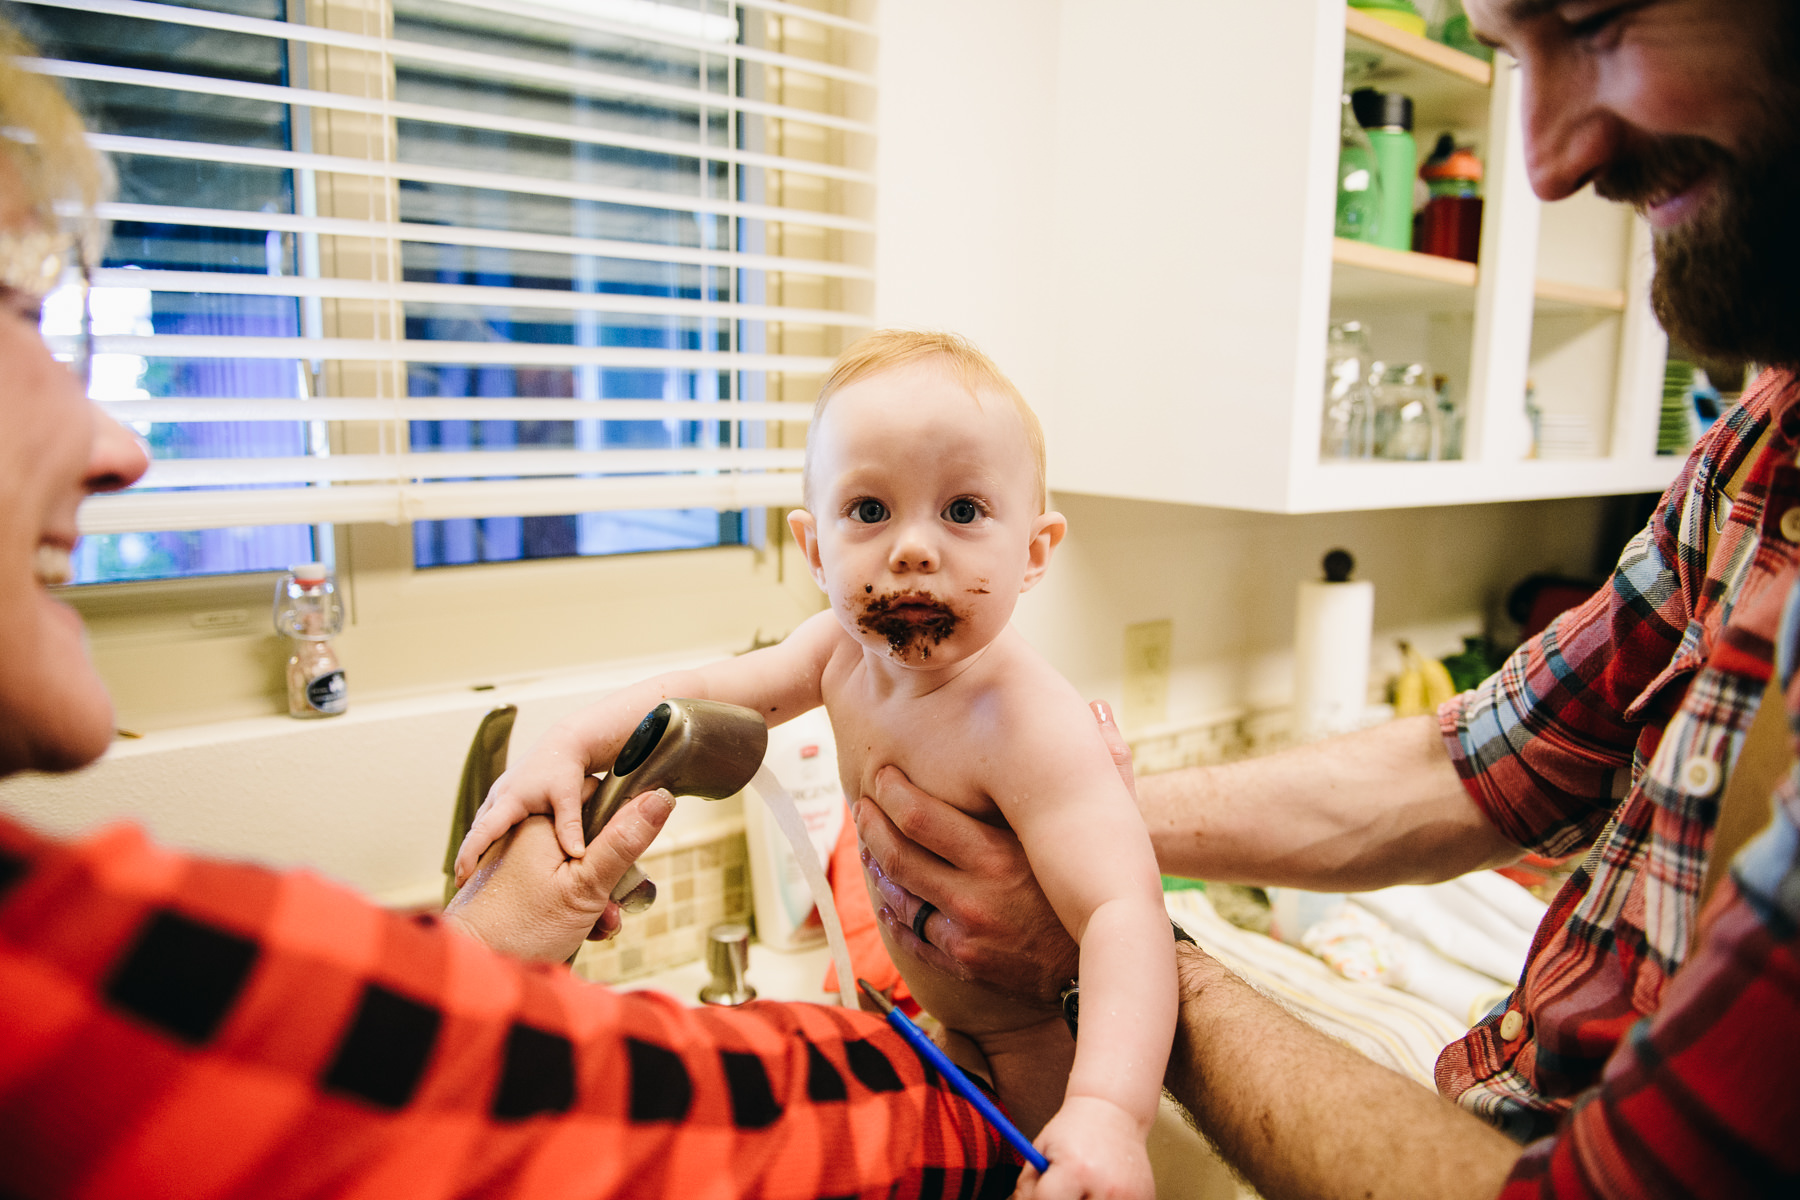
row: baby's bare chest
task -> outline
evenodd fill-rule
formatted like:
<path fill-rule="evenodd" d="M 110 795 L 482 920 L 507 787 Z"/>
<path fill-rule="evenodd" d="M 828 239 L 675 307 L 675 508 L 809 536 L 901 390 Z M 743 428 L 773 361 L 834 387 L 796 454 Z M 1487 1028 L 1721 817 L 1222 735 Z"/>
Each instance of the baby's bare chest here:
<path fill-rule="evenodd" d="M 941 800 L 985 820 L 1000 820 L 998 809 L 989 796 L 1004 753 L 987 727 L 979 704 L 967 696 L 936 694 L 924 697 L 873 697 L 852 683 L 826 687 L 824 697 L 836 741 L 840 775 L 847 799 L 874 795 L 876 777 L 885 766 L 896 766 L 913 784 Z"/>

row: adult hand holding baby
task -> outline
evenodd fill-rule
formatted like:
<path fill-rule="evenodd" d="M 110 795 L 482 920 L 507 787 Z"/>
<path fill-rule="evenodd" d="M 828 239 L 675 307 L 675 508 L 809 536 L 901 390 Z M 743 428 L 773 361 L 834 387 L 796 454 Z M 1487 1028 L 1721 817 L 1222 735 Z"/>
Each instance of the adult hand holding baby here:
<path fill-rule="evenodd" d="M 887 767 L 877 776 L 875 792 L 852 806 L 865 864 L 883 903 L 878 915 L 892 936 L 929 966 L 964 981 L 975 981 L 1023 1003 L 1056 1008 L 1063 987 L 1077 975 L 1079 953 L 1039 885 L 1019 841 L 1010 829 L 981 822 L 914 786 L 898 768 Z M 1126 788 L 1136 793 L 1130 750 L 1103 701 L 1089 705 Z M 921 924 L 917 916 L 928 903 L 930 910 Z"/>

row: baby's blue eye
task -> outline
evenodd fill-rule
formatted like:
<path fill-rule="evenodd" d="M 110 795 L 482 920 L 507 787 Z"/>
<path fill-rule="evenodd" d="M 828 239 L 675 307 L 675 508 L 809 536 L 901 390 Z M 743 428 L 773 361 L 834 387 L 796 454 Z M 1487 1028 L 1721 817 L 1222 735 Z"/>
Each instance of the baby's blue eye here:
<path fill-rule="evenodd" d="M 865 523 L 878 523 L 886 519 L 888 514 L 886 508 L 880 501 L 872 499 L 864 499 L 859 501 L 853 506 L 852 515 L 854 520 Z"/>
<path fill-rule="evenodd" d="M 981 514 L 978 505 L 972 500 L 968 498 L 960 498 L 951 502 L 944 511 L 944 516 L 953 523 L 962 524 L 968 524 L 974 522 Z"/>

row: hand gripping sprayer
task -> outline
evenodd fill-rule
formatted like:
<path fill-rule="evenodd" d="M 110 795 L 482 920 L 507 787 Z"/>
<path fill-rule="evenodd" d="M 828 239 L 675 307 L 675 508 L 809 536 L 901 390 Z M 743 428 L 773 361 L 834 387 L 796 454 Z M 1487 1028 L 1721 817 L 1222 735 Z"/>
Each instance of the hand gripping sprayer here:
<path fill-rule="evenodd" d="M 621 749 L 611 769 L 583 808 L 584 837 L 589 843 L 628 799 L 661 787 L 675 796 L 691 795 L 716 800 L 736 794 L 749 783 L 764 760 L 768 736 L 765 721 L 755 710 L 735 705 L 690 698 L 670 698 L 648 712 Z M 634 864 L 610 894 L 628 913 L 642 912 L 655 900 L 656 888 Z"/>

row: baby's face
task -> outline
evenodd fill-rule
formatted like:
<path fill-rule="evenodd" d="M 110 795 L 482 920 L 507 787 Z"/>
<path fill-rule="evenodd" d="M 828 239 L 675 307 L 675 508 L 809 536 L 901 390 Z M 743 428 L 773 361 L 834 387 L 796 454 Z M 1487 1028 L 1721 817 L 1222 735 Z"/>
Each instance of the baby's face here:
<path fill-rule="evenodd" d="M 1032 452 L 1020 416 L 1006 397 L 985 394 L 979 402 L 945 364 L 927 361 L 871 376 L 839 390 L 809 435 L 810 513 L 796 513 L 796 533 L 808 548 L 813 573 L 845 628 L 865 645 L 906 666 L 931 669 L 954 665 L 988 645 L 1006 627 L 1019 594 L 1037 581 L 1050 555 L 1041 532 L 1049 520 L 1060 537 L 1060 518 L 1042 516 Z"/>

